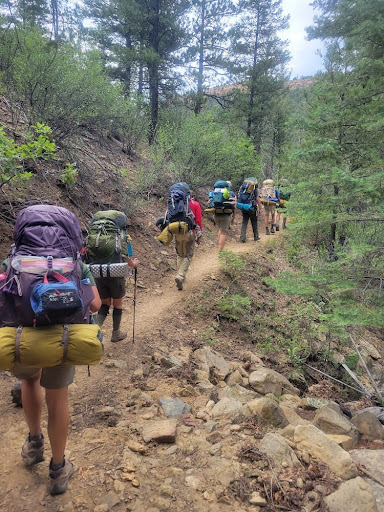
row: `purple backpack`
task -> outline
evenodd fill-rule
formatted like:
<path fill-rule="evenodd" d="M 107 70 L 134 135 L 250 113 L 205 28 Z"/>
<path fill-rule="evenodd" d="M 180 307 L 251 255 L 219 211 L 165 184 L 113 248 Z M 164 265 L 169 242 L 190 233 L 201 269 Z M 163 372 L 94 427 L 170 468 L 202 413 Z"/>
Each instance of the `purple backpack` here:
<path fill-rule="evenodd" d="M 92 286 L 81 281 L 80 254 L 83 245 L 83 238 L 78 219 L 73 213 L 62 207 L 50 205 L 34 205 L 21 210 L 17 218 L 13 233 L 14 243 L 12 247 L 6 272 L 0 275 L 0 327 L 9 326 L 36 326 L 63 323 L 89 323 L 89 305 L 93 298 Z M 61 261 L 65 262 L 67 272 L 63 275 L 66 281 L 70 282 L 73 289 L 77 289 L 79 299 L 77 308 L 71 308 L 51 317 L 47 315 L 38 314 L 32 308 L 31 297 L 44 283 L 51 282 L 52 294 L 45 296 L 55 301 L 54 293 L 61 294 L 60 287 L 54 286 L 57 281 L 57 276 L 52 267 L 54 261 Z M 37 261 L 38 265 L 47 265 L 47 272 L 39 270 L 23 270 L 23 266 L 26 262 L 30 266 Z"/>

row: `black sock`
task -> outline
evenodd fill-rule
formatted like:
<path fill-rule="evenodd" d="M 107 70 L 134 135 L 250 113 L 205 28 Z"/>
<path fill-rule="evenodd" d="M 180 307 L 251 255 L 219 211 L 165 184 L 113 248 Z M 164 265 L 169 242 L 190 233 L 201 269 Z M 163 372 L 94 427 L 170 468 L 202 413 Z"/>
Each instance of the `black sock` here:
<path fill-rule="evenodd" d="M 64 467 L 65 463 L 65 457 L 64 457 L 62 462 L 58 464 L 53 464 L 53 459 L 51 459 L 50 465 L 50 469 L 54 471 L 56 471 Z"/>
<path fill-rule="evenodd" d="M 122 316 L 122 309 L 114 308 L 112 318 L 113 316 L 113 331 L 118 331 L 120 327 Z"/>
<path fill-rule="evenodd" d="M 109 313 L 110 306 L 106 304 L 102 304 L 99 310 L 97 315 L 97 319 L 99 326 L 102 326 L 106 318 Z"/>

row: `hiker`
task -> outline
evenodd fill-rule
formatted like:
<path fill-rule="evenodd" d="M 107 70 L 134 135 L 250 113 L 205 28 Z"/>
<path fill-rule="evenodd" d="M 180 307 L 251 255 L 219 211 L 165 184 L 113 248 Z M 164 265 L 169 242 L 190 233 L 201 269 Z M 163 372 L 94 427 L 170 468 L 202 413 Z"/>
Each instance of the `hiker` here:
<path fill-rule="evenodd" d="M 276 207 L 279 203 L 279 199 L 280 195 L 278 189 L 274 187 L 274 182 L 271 178 L 263 181 L 262 187 L 260 191 L 260 200 L 263 205 L 264 213 L 265 227 L 266 235 L 273 234 L 275 233 L 275 229 Z"/>
<path fill-rule="evenodd" d="M 281 214 L 282 216 L 282 225 L 283 229 L 286 229 L 287 219 L 287 209 L 286 204 L 289 200 L 291 195 L 290 192 L 285 192 L 283 189 L 282 191 L 279 187 L 280 196 L 280 200 L 277 206 L 276 215 L 276 231 L 279 231 L 280 227 Z"/>
<path fill-rule="evenodd" d="M 240 238 L 240 242 L 245 243 L 246 241 L 246 235 L 248 223 L 250 220 L 252 226 L 254 241 L 259 241 L 260 237 L 258 231 L 258 217 L 261 213 L 261 204 L 259 195 L 258 182 L 256 178 L 252 177 L 244 180 L 244 181 L 239 190 L 237 201 L 237 208 L 241 210 L 242 216 L 242 224 Z"/>
<path fill-rule="evenodd" d="M 184 182 L 180 182 L 173 185 L 169 188 L 167 210 L 164 217 L 160 217 L 156 222 L 156 226 L 162 230 L 160 235 L 155 238 L 168 247 L 174 238 L 177 257 L 177 273 L 175 279 L 176 286 L 179 290 L 183 290 L 185 279 L 194 254 L 195 244 L 200 245 L 202 234 L 202 218 L 200 205 L 196 200 L 195 192 L 191 191 L 188 184 Z"/>
<path fill-rule="evenodd" d="M 47 267 L 47 274 L 56 278 L 55 261 L 60 261 L 62 266 L 67 266 L 69 282 L 76 285 L 76 289 L 82 299 L 83 308 L 78 311 L 59 310 L 55 299 L 55 316 L 51 316 L 51 323 L 89 323 L 89 312 L 97 312 L 101 303 L 95 282 L 88 268 L 79 258 L 82 245 L 82 234 L 78 220 L 75 215 L 64 208 L 48 205 L 33 205 L 20 211 L 14 229 L 14 243 L 10 256 L 0 265 L 6 272 L 6 285 L 1 286 L 0 309 L 0 327 L 35 327 L 38 332 L 40 326 L 50 322 L 48 315 L 38 317 L 32 309 L 30 298 L 44 278 L 40 271 L 16 270 L 17 265 L 22 265 L 24 260 L 32 259 L 34 265 Z M 21 381 L 22 404 L 29 431 L 28 436 L 22 448 L 21 455 L 25 465 L 30 467 L 45 460 L 44 455 L 44 437 L 41 427 L 43 400 L 41 387 L 45 388 L 45 399 L 48 412 L 48 433 L 52 454 L 49 466 L 50 486 L 50 495 L 63 494 L 67 490 L 68 482 L 74 471 L 72 462 L 64 457 L 70 419 L 68 396 L 68 386 L 74 381 L 75 367 L 69 364 L 40 368 L 25 366 L 16 361 L 10 372 Z M 19 293 L 15 294 L 12 289 L 16 280 Z M 66 296 L 74 299 L 73 295 Z"/>
<path fill-rule="evenodd" d="M 98 265 L 120 263 L 127 263 L 128 267 L 137 269 L 140 263 L 138 259 L 133 257 L 131 249 L 131 239 L 127 232 L 127 217 L 123 212 L 116 210 L 97 211 L 93 216 L 86 243 L 86 259 L 88 263 Z M 113 309 L 112 316 L 112 333 L 110 341 L 115 343 L 124 340 L 127 336 L 127 332 L 120 329 L 122 319 L 123 307 L 123 301 L 126 291 L 126 276 L 125 274 L 117 276 L 95 277 L 96 284 L 102 301 L 102 304 L 97 316 L 97 320 L 100 327 L 103 326 L 104 322 L 110 311 L 111 305 Z"/>
<path fill-rule="evenodd" d="M 236 208 L 236 196 L 231 189 L 231 181 L 219 180 L 214 185 L 214 190 L 209 193 L 208 207 L 205 211 L 214 213 L 214 221 L 218 228 L 218 243 L 219 253 L 223 250 L 227 239 L 228 231 L 230 230 L 230 226 L 234 224 Z"/>
<path fill-rule="evenodd" d="M 202 220 L 201 207 L 199 203 L 196 199 L 195 193 L 191 189 L 190 196 L 189 206 L 193 215 L 195 226 L 188 232 L 189 240 L 184 247 L 183 240 L 180 240 L 177 234 L 175 236 L 175 242 L 177 257 L 177 274 L 175 278 L 175 282 L 178 289 L 182 291 L 184 282 L 194 254 L 195 248 L 195 244 L 200 246 L 202 235 Z"/>

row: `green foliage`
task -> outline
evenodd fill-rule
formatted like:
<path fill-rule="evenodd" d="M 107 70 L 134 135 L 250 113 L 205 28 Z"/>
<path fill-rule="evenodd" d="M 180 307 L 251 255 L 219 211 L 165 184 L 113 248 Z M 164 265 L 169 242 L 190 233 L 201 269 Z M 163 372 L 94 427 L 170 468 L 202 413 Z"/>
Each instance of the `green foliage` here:
<path fill-rule="evenodd" d="M 345 356 L 345 362 L 347 365 L 351 370 L 355 370 L 359 361 L 359 354 L 358 356 L 357 352 L 353 351 Z"/>
<path fill-rule="evenodd" d="M 6 135 L 4 127 L 0 127 L 0 188 L 12 180 L 20 182 L 28 180 L 32 175 L 30 171 L 26 170 L 28 160 L 40 158 L 46 160 L 55 158 L 55 144 L 50 140 L 51 130 L 48 126 L 38 123 L 32 127 L 26 138 L 28 142 L 18 144 Z"/>
<path fill-rule="evenodd" d="M 238 294 L 231 295 L 228 293 L 221 297 L 217 306 L 220 316 L 231 321 L 239 321 L 239 319 L 250 311 L 251 305 L 251 300 L 249 297 L 245 297 Z"/>
<path fill-rule="evenodd" d="M 27 31 L 11 31 L 5 44 L 0 47 L 0 70 L 7 93 L 14 103 L 26 105 L 33 123 L 43 122 L 51 127 L 53 138 L 57 141 L 62 141 L 86 128 L 104 135 L 117 135 L 127 146 L 127 151 L 132 152 L 142 136 L 143 126 L 142 104 L 138 101 L 125 99 L 120 85 L 111 83 L 104 71 L 100 55 L 96 51 L 83 52 L 66 43 L 54 43 L 46 39 L 38 29 Z M 13 56 L 11 64 L 7 56 L 10 52 Z"/>
<path fill-rule="evenodd" d="M 294 184 L 293 193 L 287 209 L 290 220 L 290 261 L 300 269 L 299 274 L 279 276 L 275 284 L 278 289 L 305 296 L 317 304 L 324 324 L 333 335 L 341 336 L 347 325 L 384 326 L 382 284 L 384 263 L 382 240 L 384 235 L 383 138 L 382 92 L 384 84 L 383 61 L 383 36 L 380 28 L 384 14 L 383 5 L 375 0 L 351 2 L 344 0 L 337 2 L 315 1 L 321 12 L 310 32 L 310 36 L 328 38 L 329 43 L 325 64 L 328 71 L 318 75 L 313 87 L 300 96 L 292 97 L 292 113 L 290 121 L 290 157 L 286 163 L 287 173 Z M 350 19 L 356 20 L 352 27 Z"/>
<path fill-rule="evenodd" d="M 174 181 L 185 181 L 194 187 L 203 185 L 210 186 L 220 177 L 231 180 L 233 184 L 240 184 L 245 176 L 255 174 L 260 166 L 258 158 L 248 139 L 242 135 L 241 131 L 225 125 L 215 115 L 214 111 L 204 112 L 197 116 L 180 111 L 168 120 L 164 119 L 159 128 L 154 146 L 152 150 L 151 157 L 153 167 L 159 170 L 167 168 L 172 174 Z"/>
<path fill-rule="evenodd" d="M 224 249 L 219 254 L 219 260 L 221 264 L 221 268 L 223 273 L 233 282 L 237 280 L 240 276 L 241 272 L 245 267 L 245 261 L 238 256 L 232 251 Z"/>
<path fill-rule="evenodd" d="M 60 176 L 61 182 L 67 186 L 68 188 L 72 188 L 75 183 L 78 176 L 78 171 L 74 166 L 73 164 L 69 163 L 68 162 L 65 166 L 65 171 Z"/>

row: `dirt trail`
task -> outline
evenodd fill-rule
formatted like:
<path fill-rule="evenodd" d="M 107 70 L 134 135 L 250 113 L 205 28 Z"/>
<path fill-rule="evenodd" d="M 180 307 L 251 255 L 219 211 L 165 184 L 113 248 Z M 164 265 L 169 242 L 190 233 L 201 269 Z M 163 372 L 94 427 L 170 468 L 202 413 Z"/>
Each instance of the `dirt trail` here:
<path fill-rule="evenodd" d="M 155 324 L 163 318 L 167 310 L 171 310 L 178 302 L 185 301 L 190 294 L 199 289 L 209 276 L 213 275 L 218 272 L 220 265 L 217 248 L 212 249 L 202 246 L 196 249 L 186 280 L 183 291 L 177 290 L 174 280 L 174 273 L 162 279 L 156 284 L 159 286 L 156 290 L 162 290 L 159 295 L 154 295 L 150 291 L 144 294 L 139 291 L 137 300 L 135 330 L 138 335 L 147 333 L 151 326 L 151 324 Z M 271 237 L 263 236 L 259 242 L 250 241 L 242 244 L 235 242 L 228 243 L 225 248 L 238 254 L 250 252 L 265 244 Z M 131 327 L 130 323 L 131 319 L 125 321 L 124 328 L 130 331 Z M 131 303 L 127 302 L 129 312 L 131 309 Z"/>
<path fill-rule="evenodd" d="M 160 280 L 153 289 L 139 290 L 137 296 L 136 321 L 136 344 L 130 343 L 132 330 L 132 297 L 126 297 L 125 302 L 124 328 L 129 332 L 128 342 L 110 344 L 111 319 L 107 320 L 104 327 L 106 333 L 105 356 L 101 364 L 91 369 L 91 378 L 88 377 L 86 368 L 78 366 L 74 384 L 70 387 L 71 425 L 67 446 L 69 457 L 74 461 L 76 472 L 65 495 L 53 499 L 48 493 L 47 467 L 50 455 L 48 439 L 46 445 L 46 461 L 29 470 L 24 467 L 19 453 L 26 433 L 23 411 L 11 403 L 10 391 L 15 380 L 8 372 L 0 373 L 0 405 L 2 413 L 0 425 L 0 510 L 5 512 L 44 511 L 55 512 L 94 511 L 100 499 L 113 501 L 119 490 L 116 486 L 116 469 L 121 468 L 122 448 L 129 438 L 135 439 L 137 432 L 131 427 L 115 429 L 95 418 L 92 411 L 103 406 L 109 406 L 123 411 L 128 425 L 139 420 L 126 409 L 126 404 L 137 390 L 131 380 L 133 371 L 142 365 L 142 357 L 146 349 L 156 350 L 156 338 L 151 335 L 167 322 L 167 316 L 174 312 L 178 303 L 186 301 L 214 274 L 219 270 L 218 250 L 202 246 L 196 250 L 183 291 L 176 290 L 173 273 Z M 215 512 L 217 508 L 206 505 L 204 500 L 199 504 L 200 497 L 188 498 L 191 490 L 179 488 L 177 482 L 173 482 L 177 496 L 173 500 L 176 504 L 170 508 L 151 508 L 146 500 L 157 499 L 157 489 L 169 467 L 169 455 L 164 454 L 163 447 L 153 448 L 153 457 L 135 459 L 140 468 L 139 480 L 148 484 L 137 489 L 131 487 L 122 491 L 119 502 L 101 510 L 147 512 L 184 510 L 187 505 L 191 512 Z M 244 244 L 232 241 L 225 247 L 239 254 L 253 251 L 277 237 L 263 237 L 258 243 L 251 241 Z M 153 399 L 159 396 L 177 394 L 177 389 L 172 390 L 168 382 L 158 382 Z M 46 412 L 44 408 L 42 426 L 46 436 Z M 134 462 L 136 454 L 130 453 L 130 460 Z M 121 365 L 115 366 L 110 361 L 120 361 Z"/>

